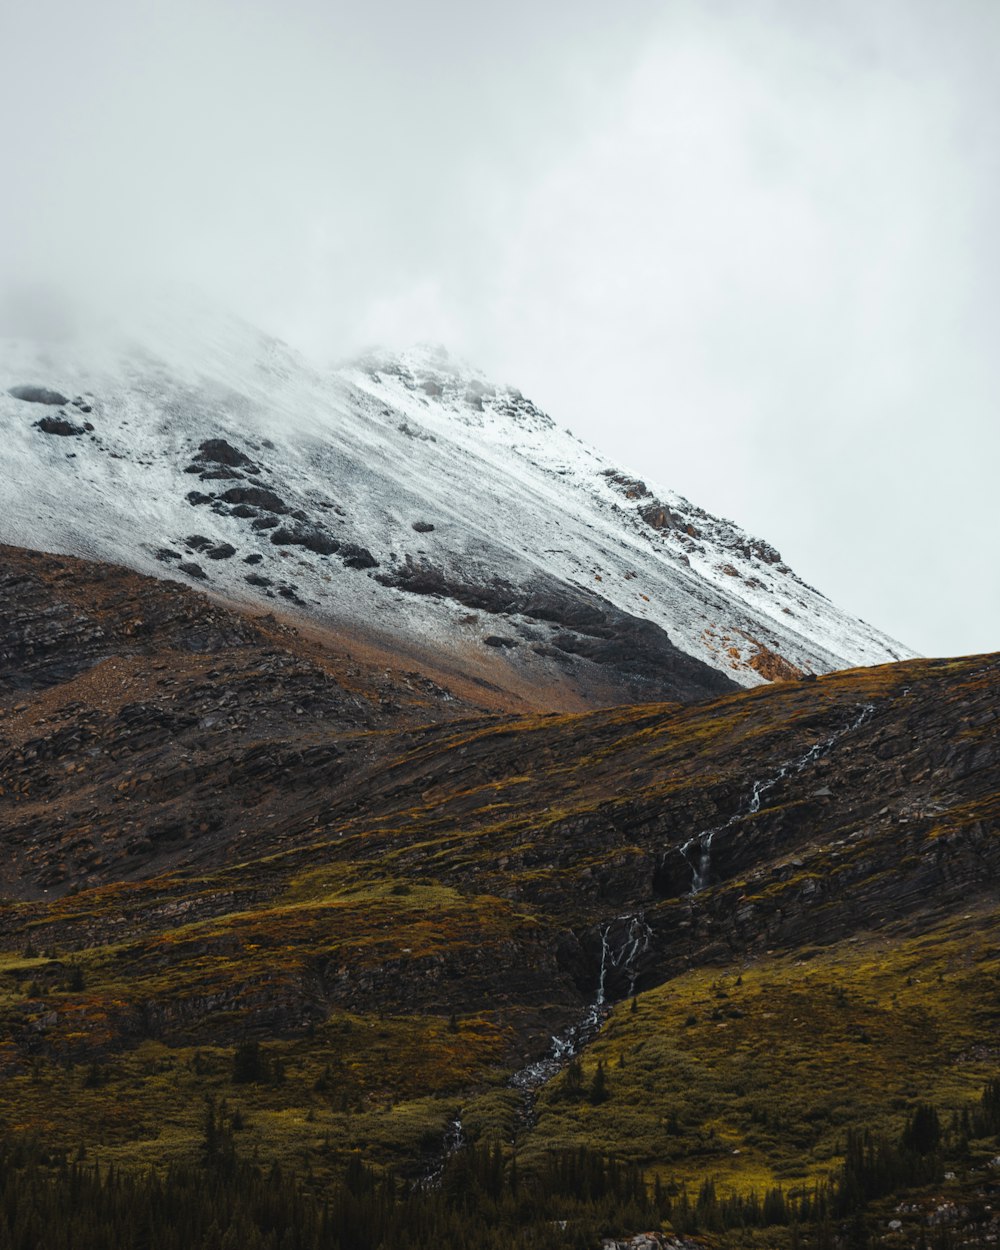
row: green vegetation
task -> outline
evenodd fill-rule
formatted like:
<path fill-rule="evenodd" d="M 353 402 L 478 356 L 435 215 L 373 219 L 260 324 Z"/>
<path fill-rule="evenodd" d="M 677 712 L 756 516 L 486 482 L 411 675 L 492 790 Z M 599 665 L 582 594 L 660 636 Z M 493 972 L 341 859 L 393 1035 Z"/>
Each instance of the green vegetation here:
<path fill-rule="evenodd" d="M 1000 1082 L 992 1081 L 983 1092 L 977 1109 L 945 1137 L 935 1107 L 920 1103 L 898 1137 L 849 1130 L 843 1164 L 827 1184 L 721 1195 L 713 1178 L 703 1180 L 693 1200 L 683 1185 L 644 1180 L 639 1168 L 584 1147 L 551 1152 L 528 1170 L 496 1141 L 460 1147 L 444 1158 L 431 1177 L 408 1185 L 387 1171 L 368 1169 L 355 1154 L 335 1180 L 319 1185 L 312 1174 L 296 1177 L 274 1163 L 264 1166 L 246 1158 L 238 1142 L 245 1119 L 224 1102 L 206 1101 L 197 1155 L 193 1159 L 140 1173 L 89 1164 L 82 1149 L 71 1163 L 64 1152 L 45 1151 L 27 1139 L 0 1144 L 0 1250 L 26 1250 L 43 1245 L 72 1245 L 75 1250 L 176 1250 L 377 1250 L 389 1246 L 423 1250 L 463 1250 L 472 1245 L 490 1250 L 591 1250 L 601 1236 L 625 1229 L 662 1229 L 724 1245 L 754 1245 L 759 1232 L 773 1245 L 831 1250 L 836 1245 L 867 1246 L 874 1203 L 901 1190 L 910 1191 L 909 1214 L 918 1213 L 927 1186 L 941 1185 L 946 1148 L 969 1159 L 968 1125 L 995 1127 Z M 981 1202 L 969 1219 L 985 1227 L 990 1211 Z"/>
<path fill-rule="evenodd" d="M 575 1073 L 569 1069 L 541 1093 L 539 1122 L 525 1153 L 587 1143 L 695 1187 L 710 1175 L 722 1192 L 825 1182 L 844 1157 L 848 1132 L 868 1130 L 895 1138 L 921 1103 L 932 1103 L 949 1116 L 969 1108 L 997 1065 L 992 1043 L 1000 1017 L 1000 970 L 995 909 L 989 905 L 918 936 L 886 932 L 819 949 L 722 968 L 701 968 L 679 976 L 629 1002 L 619 1004 Z M 586 1091 L 599 1067 L 607 1075 L 602 1105 L 572 1095 L 574 1085 Z"/>

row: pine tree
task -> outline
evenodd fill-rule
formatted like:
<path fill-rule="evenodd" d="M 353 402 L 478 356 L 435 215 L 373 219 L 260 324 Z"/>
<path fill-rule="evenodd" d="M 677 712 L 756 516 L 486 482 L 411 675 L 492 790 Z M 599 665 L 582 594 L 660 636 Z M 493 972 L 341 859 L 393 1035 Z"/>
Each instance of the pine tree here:
<path fill-rule="evenodd" d="M 920 1103 L 916 1108 L 912 1116 L 908 1121 L 903 1133 L 901 1142 L 902 1148 L 923 1155 L 929 1154 L 936 1150 L 940 1142 L 941 1136 L 940 1120 L 936 1109 L 930 1104 Z"/>
<path fill-rule="evenodd" d="M 231 1079 L 234 1084 L 262 1083 L 264 1077 L 264 1066 L 259 1044 L 256 1040 L 248 1040 L 239 1044 L 234 1051 Z"/>
<path fill-rule="evenodd" d="M 607 1079 L 603 1064 L 603 1061 L 599 1061 L 590 1087 L 589 1100 L 594 1105 L 599 1105 L 608 1099 L 609 1095 L 607 1084 Z"/>

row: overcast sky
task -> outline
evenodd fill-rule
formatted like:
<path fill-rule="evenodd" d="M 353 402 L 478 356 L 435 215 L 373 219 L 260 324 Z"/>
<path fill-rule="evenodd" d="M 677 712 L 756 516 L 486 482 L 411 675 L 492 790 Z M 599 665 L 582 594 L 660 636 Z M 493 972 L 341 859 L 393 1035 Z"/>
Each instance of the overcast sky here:
<path fill-rule="evenodd" d="M 4 50 L 0 281 L 60 280 L 84 289 L 132 275 L 188 279 L 321 361 L 336 361 L 369 344 L 434 339 L 526 392 L 558 420 L 632 469 L 771 540 L 799 573 L 845 607 L 929 655 L 999 649 L 1000 247 L 1000 5 L 994 0 L 705 0 L 697 2 L 382 0 L 7 0 L 0 14 Z"/>

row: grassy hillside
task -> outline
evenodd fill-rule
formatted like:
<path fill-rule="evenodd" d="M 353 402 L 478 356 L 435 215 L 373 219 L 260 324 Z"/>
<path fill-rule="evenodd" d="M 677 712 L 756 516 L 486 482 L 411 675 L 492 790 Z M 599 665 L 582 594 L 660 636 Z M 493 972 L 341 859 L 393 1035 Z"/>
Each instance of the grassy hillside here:
<path fill-rule="evenodd" d="M 896 1144 L 921 1105 L 934 1107 L 945 1129 L 933 1167 L 953 1171 L 965 1205 L 987 1201 L 993 1143 L 975 1119 L 985 1085 L 1000 1074 L 997 879 L 1000 868 L 1000 665 L 996 657 L 910 662 L 765 687 L 686 708 L 666 704 L 547 715 L 480 714 L 400 675 L 316 652 L 276 623 L 253 625 L 169 589 L 142 644 L 113 623 L 136 608 L 131 583 L 103 605 L 98 651 L 82 671 L 59 647 L 78 636 L 79 617 L 42 609 L 59 581 L 32 583 L 32 638 L 16 683 L 0 690 L 0 807 L 8 898 L 0 912 L 0 1115 L 5 1135 L 127 1171 L 204 1164 L 208 1126 L 222 1123 L 243 1160 L 282 1164 L 320 1192 L 358 1162 L 411 1179 L 438 1173 L 457 1118 L 468 1146 L 496 1152 L 507 1187 L 582 1149 L 632 1165 L 661 1193 L 659 1220 L 711 1181 L 718 1196 L 800 1192 L 838 1178 L 854 1132 Z M 575 1062 L 565 1055 L 547 1083 L 513 1080 L 589 1012 L 595 1022 Z M 714 1215 L 701 1231 L 723 1236 Z"/>

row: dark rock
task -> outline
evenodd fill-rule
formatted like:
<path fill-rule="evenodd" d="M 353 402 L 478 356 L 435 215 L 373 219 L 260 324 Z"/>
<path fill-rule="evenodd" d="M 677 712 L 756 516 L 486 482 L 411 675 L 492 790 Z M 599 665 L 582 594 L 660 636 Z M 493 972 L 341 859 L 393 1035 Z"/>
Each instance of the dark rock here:
<path fill-rule="evenodd" d="M 230 511 L 228 515 L 243 519 L 253 518 L 257 515 L 256 510 L 247 504 L 240 504 L 233 507 Z"/>
<path fill-rule="evenodd" d="M 259 587 L 269 587 L 272 583 L 270 579 L 259 574 L 253 573 L 245 575 L 245 580 L 248 584 Z"/>
<path fill-rule="evenodd" d="M 251 526 L 252 530 L 260 531 L 274 528 L 280 524 L 279 519 L 274 516 L 264 516 L 252 521 Z"/>
<path fill-rule="evenodd" d="M 630 500 L 650 497 L 651 493 L 643 481 L 610 469 L 603 471 L 603 475 Z"/>
<path fill-rule="evenodd" d="M 253 553 L 244 557 L 244 563 L 251 565 L 255 565 L 261 563 L 264 557 L 259 553 Z"/>
<path fill-rule="evenodd" d="M 763 540 L 757 539 L 752 539 L 749 545 L 749 553 L 765 563 L 773 565 L 780 564 L 782 560 L 781 554 L 772 546 Z"/>
<path fill-rule="evenodd" d="M 166 562 L 175 559 L 181 559 L 181 553 L 172 550 L 167 548 L 160 548 L 155 553 L 155 558 L 161 562 Z"/>
<path fill-rule="evenodd" d="M 200 506 L 212 502 L 212 497 L 201 492 L 197 491 L 190 491 L 185 497 L 192 506 Z"/>
<path fill-rule="evenodd" d="M 230 467 L 247 466 L 253 465 L 253 461 L 223 438 L 215 438 L 203 441 L 200 445 L 196 459 Z"/>
<path fill-rule="evenodd" d="M 281 515 L 287 514 L 289 510 L 281 498 L 271 491 L 258 485 L 249 486 L 233 487 L 223 492 L 220 498 L 223 502 L 234 504 L 247 504 L 262 508 Z"/>
<path fill-rule="evenodd" d="M 318 554 L 332 554 L 340 550 L 341 544 L 336 540 L 321 531 L 309 529 L 294 529 L 287 527 L 281 527 L 271 534 L 270 541 L 275 545 L 292 545 L 301 546 Z"/>
<path fill-rule="evenodd" d="M 202 535 L 195 534 L 187 536 L 184 541 L 186 547 L 196 551 L 201 551 L 211 546 L 214 540 Z"/>
<path fill-rule="evenodd" d="M 184 562 L 178 565 L 178 569 L 183 572 L 196 579 L 207 579 L 207 575 L 201 567 L 201 566 L 193 562 Z"/>
<path fill-rule="evenodd" d="M 522 615 L 564 627 L 549 641 L 561 651 L 610 668 L 637 682 L 635 695 L 664 697 L 690 701 L 735 690 L 736 686 L 725 675 L 676 648 L 665 631 L 652 622 L 630 615 L 596 596 L 540 575 L 531 588 L 517 587 L 498 578 L 470 584 L 451 573 L 408 556 L 402 566 L 376 576 L 378 582 L 414 593 L 449 597 L 470 608 L 498 615 Z"/>
<path fill-rule="evenodd" d="M 210 547 L 205 553 L 208 559 L 219 560 L 228 559 L 236 554 L 236 548 L 227 543 L 223 543 Z"/>
<path fill-rule="evenodd" d="M 340 548 L 339 554 L 345 566 L 354 569 L 360 569 L 379 568 L 379 563 L 368 549 L 351 543 L 343 543 Z"/>
<path fill-rule="evenodd" d="M 356 544 L 342 542 L 320 529 L 303 526 L 294 527 L 282 526 L 271 535 L 271 542 L 278 546 L 299 546 L 321 555 L 338 554 L 346 567 L 359 569 L 378 568 L 378 562 L 369 550 Z"/>
<path fill-rule="evenodd" d="M 412 524 L 412 529 L 419 533 L 434 532 L 435 527 L 432 523 L 421 521 L 414 521 Z"/>
<path fill-rule="evenodd" d="M 536 643 L 531 646 L 530 650 L 535 654 L 545 658 L 549 658 L 567 660 L 566 653 L 555 647 L 546 644 Z"/>
<path fill-rule="evenodd" d="M 44 417 L 35 423 L 36 428 L 49 435 L 66 436 L 78 436 L 84 434 L 85 430 L 83 426 L 77 426 L 65 418 L 61 417 Z"/>
<path fill-rule="evenodd" d="M 696 538 L 700 535 L 695 527 L 687 522 L 685 518 L 666 505 L 655 501 L 639 510 L 640 515 L 644 521 L 654 529 L 661 531 L 679 531 L 687 534 L 691 537 Z"/>
<path fill-rule="evenodd" d="M 514 588 L 498 579 L 479 585 L 462 581 L 457 577 L 427 563 L 414 561 L 411 555 L 407 555 L 403 565 L 391 571 L 379 574 L 376 579 L 382 584 L 416 594 L 452 598 L 470 608 L 496 613 L 515 611 L 516 595 Z"/>
<path fill-rule="evenodd" d="M 15 398 L 29 402 L 58 406 L 66 405 L 69 401 L 64 395 L 57 391 L 38 386 L 26 385 L 20 385 L 8 388 L 8 394 Z"/>
<path fill-rule="evenodd" d="M 496 648 L 502 648 L 507 649 L 517 647 L 519 644 L 517 640 L 507 637 L 495 635 L 490 635 L 483 639 L 484 645 Z"/>

